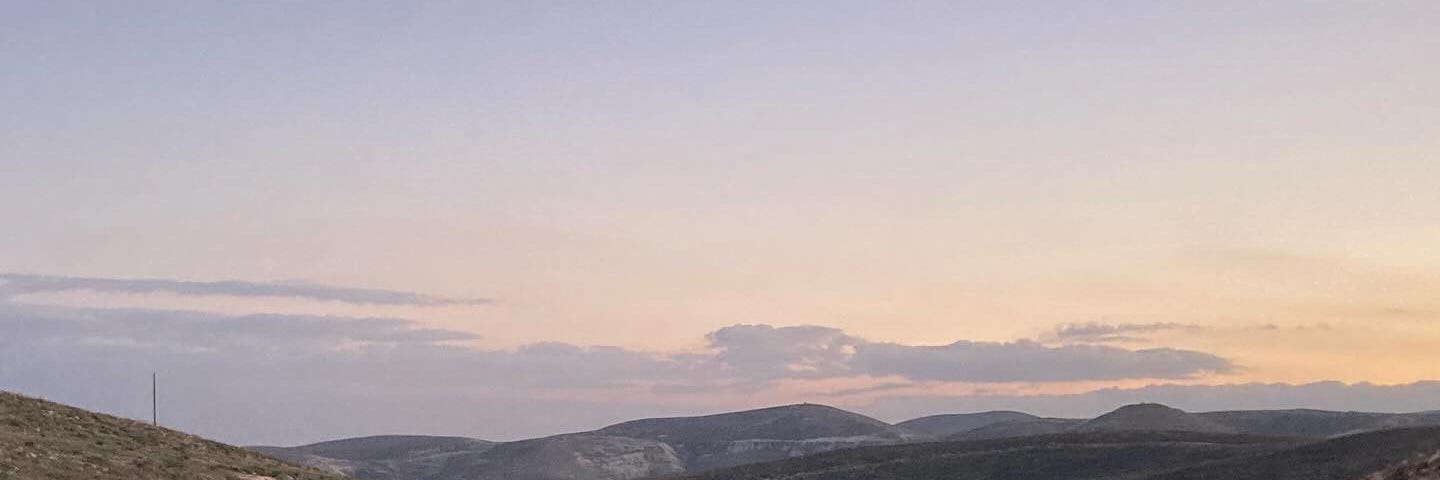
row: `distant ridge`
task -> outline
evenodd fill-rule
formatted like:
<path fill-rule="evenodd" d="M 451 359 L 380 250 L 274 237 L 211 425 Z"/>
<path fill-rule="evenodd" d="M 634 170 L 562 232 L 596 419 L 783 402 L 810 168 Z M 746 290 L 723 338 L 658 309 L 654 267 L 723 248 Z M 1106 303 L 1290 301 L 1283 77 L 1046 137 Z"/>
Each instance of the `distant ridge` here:
<path fill-rule="evenodd" d="M 799 404 L 701 416 L 642 419 L 615 424 L 595 431 L 500 443 L 454 437 L 381 436 L 335 441 L 293 448 L 256 447 L 259 451 L 369 480 L 633 480 L 669 475 L 694 475 L 712 471 L 729 472 L 704 478 L 772 478 L 742 476 L 770 470 L 746 465 L 776 465 L 807 480 L 848 478 L 909 480 L 930 478 L 987 480 L 1065 478 L 1078 465 L 1120 479 L 1174 479 L 1266 479 L 1251 463 L 1309 473 L 1342 472 L 1349 477 L 1297 476 L 1276 478 L 1353 480 L 1409 456 L 1410 448 L 1440 450 L 1440 430 L 1391 430 L 1397 427 L 1440 425 L 1440 413 L 1395 414 L 1290 410 L 1191 413 L 1159 404 L 1127 405 L 1093 419 L 1044 418 L 1020 412 L 1003 411 L 927 416 L 892 425 L 867 416 L 823 405 Z M 919 477 L 887 476 L 896 461 L 917 463 L 902 469 Z M 1278 451 L 1334 439 L 1311 450 Z M 1368 444 L 1358 445 L 1348 435 L 1366 432 Z M 829 468 L 853 469 L 853 477 Z M 956 476 L 955 469 L 968 469 L 970 476 Z M 1014 456 L 1009 450 L 1030 452 L 1029 456 Z M 826 474 L 816 477 L 810 468 L 821 468 Z M 967 459 L 948 457 L 963 452 Z"/>
<path fill-rule="evenodd" d="M 824 405 L 802 404 L 701 416 L 645 419 L 619 423 L 595 431 L 500 443 L 454 437 L 381 436 L 332 441 L 297 447 L 252 447 L 257 451 L 367 480 L 629 480 L 788 458 L 856 446 L 895 444 L 914 438 L 913 434 L 873 418 Z"/>

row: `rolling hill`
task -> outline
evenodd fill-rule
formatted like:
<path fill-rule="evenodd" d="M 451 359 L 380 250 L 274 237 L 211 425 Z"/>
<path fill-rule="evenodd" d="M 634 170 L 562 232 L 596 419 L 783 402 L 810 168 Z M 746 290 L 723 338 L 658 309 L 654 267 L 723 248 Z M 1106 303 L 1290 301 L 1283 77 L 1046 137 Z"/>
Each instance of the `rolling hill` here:
<path fill-rule="evenodd" d="M 703 416 L 644 419 L 620 423 L 589 432 L 502 443 L 454 437 L 385 436 L 343 440 L 292 448 L 255 447 L 259 452 L 367 480 L 458 480 L 462 479 L 589 480 L 631 480 L 650 476 L 698 474 L 703 478 L 907 478 L 926 479 L 934 471 L 961 469 L 1005 477 L 1015 471 L 1019 478 L 1071 478 L 1045 476 L 1086 464 L 1095 479 L 1113 478 L 1225 478 L 1299 461 L 1313 464 L 1293 471 L 1363 473 L 1379 469 L 1427 447 L 1424 428 L 1411 437 L 1394 428 L 1440 424 L 1440 414 L 1391 414 L 1298 410 L 1191 413 L 1158 404 L 1128 405 L 1090 420 L 1043 418 L 1014 411 L 930 416 L 892 425 L 869 417 L 823 405 L 801 404 Z M 1347 445 L 1342 435 L 1378 431 L 1372 439 L 1378 447 L 1350 457 L 1322 445 Z M 1304 457 L 1311 450 L 1293 449 L 1302 445 L 1317 445 L 1331 460 Z"/>
<path fill-rule="evenodd" d="M 485 453 L 494 443 L 463 437 L 418 436 L 403 436 L 393 435 L 368 437 L 331 441 L 293 448 L 251 447 L 255 451 L 291 462 L 311 465 L 324 470 L 361 478 L 405 479 L 414 478 L 427 478 L 443 471 L 452 461 Z"/>
<path fill-rule="evenodd" d="M 287 463 L 241 448 L 210 441 L 180 432 L 7 392 L 0 392 L 0 479 L 27 480 L 132 480 L 136 479 L 215 480 L 340 480 L 339 476 Z"/>
<path fill-rule="evenodd" d="M 1440 452 L 1417 457 L 1406 463 L 1389 469 L 1366 476 L 1364 480 L 1440 480 Z"/>
<path fill-rule="evenodd" d="M 1218 423 L 1197 415 L 1163 405 L 1150 403 L 1124 406 L 1116 410 L 1075 426 L 1071 430 L 1079 432 L 1121 431 L 1176 431 L 1218 433 L 1240 433 L 1236 428 Z"/>
<path fill-rule="evenodd" d="M 1192 466 L 1148 477 L 1144 480 L 1193 480 L 1216 479 L 1249 480 L 1351 480 L 1401 462 L 1417 453 L 1440 450 L 1440 427 L 1428 427 L 1377 431 L 1338 437 L 1263 455 L 1233 458 L 1222 461 Z"/>
<path fill-rule="evenodd" d="M 538 479 L 627 480 L 657 475 L 697 471 L 787 458 L 852 447 L 901 443 L 915 437 L 912 433 L 872 418 L 823 405 L 803 404 L 694 417 L 660 418 L 630 421 L 587 432 L 513 442 L 495 443 L 449 437 L 405 437 L 387 436 L 335 441 L 298 447 L 252 447 L 267 454 L 367 480 Z"/>
<path fill-rule="evenodd" d="M 918 434 L 937 438 L 941 438 L 974 430 L 996 424 L 1022 422 L 1041 420 L 1040 417 L 1020 412 L 1008 411 L 992 411 L 986 412 L 963 414 L 951 414 L 935 415 L 913 419 L 895 424 L 896 427 Z"/>

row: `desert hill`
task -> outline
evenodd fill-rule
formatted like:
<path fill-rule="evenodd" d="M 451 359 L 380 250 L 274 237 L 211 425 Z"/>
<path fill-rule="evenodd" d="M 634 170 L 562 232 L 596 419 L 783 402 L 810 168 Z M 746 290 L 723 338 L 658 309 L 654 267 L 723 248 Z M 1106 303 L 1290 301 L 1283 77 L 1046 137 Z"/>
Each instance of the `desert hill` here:
<path fill-rule="evenodd" d="M 241 448 L 202 439 L 185 433 L 6 392 L 0 392 L 0 480 L 132 480 L 136 479 L 215 480 L 337 480 L 341 477 L 304 467 L 290 464 Z"/>
<path fill-rule="evenodd" d="M 1440 452 L 1415 458 L 1399 466 L 1369 475 L 1364 480 L 1440 480 Z"/>
<path fill-rule="evenodd" d="M 1116 410 L 1075 426 L 1072 430 L 1080 432 L 1115 431 L 1177 431 L 1219 433 L 1239 433 L 1236 429 L 1178 409 L 1158 404 L 1149 403 L 1124 406 Z"/>
<path fill-rule="evenodd" d="M 949 414 L 935 415 L 913 419 L 895 424 L 899 428 L 922 435 L 939 438 L 974 430 L 996 424 L 1040 420 L 1040 417 L 1020 412 L 1008 411 L 991 411 L 986 412 L 963 414 Z"/>
<path fill-rule="evenodd" d="M 745 478 L 756 464 L 800 468 L 797 478 L 812 478 L 803 467 L 812 455 L 816 462 L 840 462 L 834 467 L 886 478 L 880 471 L 893 468 L 924 477 L 927 468 L 1030 472 L 1033 478 L 1068 478 L 1043 476 L 1052 469 L 1073 468 L 1077 462 L 1095 466 L 1096 475 L 1183 475 L 1174 478 L 1222 478 L 1248 472 L 1236 465 L 1284 465 L 1301 457 L 1260 457 L 1267 453 L 1304 455 L 1307 450 L 1287 450 L 1296 446 L 1345 441 L 1344 435 L 1377 431 L 1377 449 L 1356 449 L 1371 456 L 1339 456 L 1340 464 L 1317 459 L 1314 470 L 1352 473 L 1356 477 L 1428 448 L 1423 438 L 1407 436 L 1397 428 L 1440 424 L 1440 416 L 1433 413 L 1392 414 L 1295 410 L 1192 413 L 1157 404 L 1128 405 L 1090 420 L 1043 418 L 1016 411 L 930 416 L 892 425 L 866 416 L 822 405 L 801 404 L 703 416 L 645 419 L 620 423 L 594 431 L 513 442 L 495 443 L 456 437 L 369 437 L 287 448 L 255 447 L 268 454 L 368 480 L 442 480 L 519 478 L 535 480 L 631 480 L 654 475 L 704 474 L 713 471 Z M 896 463 L 879 471 L 870 468 L 891 454 Z M 1223 476 L 1189 476 L 1203 467 L 1222 472 Z M 1028 456 L 1011 456 L 1001 451 L 1032 451 Z M 839 474 L 826 470 L 825 479 Z M 1163 459 L 1154 465 L 1146 459 Z"/>

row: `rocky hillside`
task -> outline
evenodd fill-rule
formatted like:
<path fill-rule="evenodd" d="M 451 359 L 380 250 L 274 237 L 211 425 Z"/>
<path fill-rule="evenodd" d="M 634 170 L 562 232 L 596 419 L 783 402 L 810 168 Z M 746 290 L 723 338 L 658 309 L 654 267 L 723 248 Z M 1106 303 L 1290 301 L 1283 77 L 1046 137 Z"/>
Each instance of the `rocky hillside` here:
<path fill-rule="evenodd" d="M 1418 457 L 1400 466 L 1366 476 L 1364 480 L 1440 480 L 1440 452 Z"/>
<path fill-rule="evenodd" d="M 879 420 L 827 406 L 805 404 L 695 417 L 659 418 L 630 421 L 589 432 L 513 442 L 495 443 L 449 437 L 368 437 L 289 448 L 253 447 L 258 451 L 366 480 L 535 479 L 627 480 L 789 458 L 838 449 L 900 443 L 912 439 L 914 435 Z"/>
<path fill-rule="evenodd" d="M 0 392 L 0 480 L 133 480 L 137 479 L 214 480 L 337 480 L 341 477 L 308 468 L 285 463 L 245 449 L 209 441 L 184 433 L 6 392 Z"/>
<path fill-rule="evenodd" d="M 420 436 L 404 436 L 392 435 L 357 438 L 325 442 L 295 448 L 251 447 L 256 451 L 288 461 L 314 466 L 324 470 L 360 478 L 413 479 L 428 478 L 441 472 L 452 462 L 484 454 L 494 443 L 462 437 Z"/>
<path fill-rule="evenodd" d="M 361 479 L 393 480 L 436 479 L 494 480 L 507 479 L 570 479 L 627 480 L 685 471 L 683 464 L 673 449 L 661 442 L 588 433 L 563 435 L 514 442 L 496 443 L 458 437 L 382 436 L 342 440 L 291 448 L 251 447 L 260 452 Z"/>

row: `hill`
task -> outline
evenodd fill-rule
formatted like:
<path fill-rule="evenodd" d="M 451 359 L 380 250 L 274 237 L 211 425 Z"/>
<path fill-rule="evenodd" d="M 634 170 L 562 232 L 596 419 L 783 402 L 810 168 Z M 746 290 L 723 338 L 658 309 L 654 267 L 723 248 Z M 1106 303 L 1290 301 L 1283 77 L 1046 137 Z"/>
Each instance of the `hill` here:
<path fill-rule="evenodd" d="M 1097 431 L 966 442 L 941 442 L 865 448 L 830 452 L 808 457 L 723 469 L 685 477 L 694 480 L 892 479 L 897 480 L 1034 480 L 1079 478 L 1093 480 L 1353 480 L 1408 459 L 1416 452 L 1440 451 L 1440 427 L 1377 431 L 1323 440 L 1216 433 L 1169 431 Z M 1394 469 L 1382 480 L 1413 480 L 1404 472 L 1425 472 L 1428 467 L 1420 463 L 1409 470 Z"/>
<path fill-rule="evenodd" d="M 1440 480 L 1440 452 L 1416 458 L 1405 464 L 1366 476 L 1364 480 Z"/>
<path fill-rule="evenodd" d="M 899 439 L 905 436 L 900 430 L 882 421 L 836 408 L 817 404 L 800 404 L 696 417 L 659 418 L 630 421 L 603 428 L 596 432 L 612 435 L 659 440 L 674 443 L 729 441 L 753 439 L 780 440 L 804 440 L 808 439 L 871 436 Z"/>
<path fill-rule="evenodd" d="M 1215 479 L 1242 480 L 1351 480 L 1401 462 L 1417 453 L 1440 450 L 1440 427 L 1429 427 L 1378 431 L 1339 437 L 1264 455 L 1234 458 L 1223 461 L 1193 466 L 1150 477 L 1145 480 L 1192 480 Z"/>
<path fill-rule="evenodd" d="M 992 411 L 976 413 L 936 415 L 918 418 L 895 424 L 896 427 L 918 434 L 937 438 L 941 438 L 996 424 L 1039 420 L 1040 418 L 1026 413 L 1010 411 Z"/>
<path fill-rule="evenodd" d="M 654 475 L 696 471 L 786 458 L 851 447 L 900 443 L 913 435 L 879 420 L 827 406 L 803 404 L 693 417 L 660 418 L 629 421 L 590 432 L 495 444 L 466 438 L 385 436 L 334 441 L 298 447 L 254 447 L 257 451 L 367 480 L 532 479 L 626 480 Z"/>
<path fill-rule="evenodd" d="M 202 439 L 185 433 L 6 392 L 0 392 L 0 478 L 19 480 L 132 480 L 136 479 L 239 480 L 287 479 L 292 480 L 339 480 L 338 476 L 287 463 L 244 449 Z"/>
<path fill-rule="evenodd" d="M 499 444 L 466 438 L 388 436 L 343 440 L 292 448 L 256 447 L 257 451 L 367 480 L 444 480 L 517 478 L 535 480 L 629 480 L 652 475 L 697 473 L 767 462 L 789 464 L 820 453 L 819 459 L 839 459 L 841 469 L 851 468 L 850 451 L 881 464 L 883 455 L 898 454 L 894 468 L 924 477 L 927 468 L 964 468 L 982 472 L 1043 472 L 1093 463 L 1097 478 L 1114 473 L 1159 475 L 1158 465 L 1171 470 L 1207 466 L 1232 475 L 1228 461 L 1260 453 L 1275 445 L 1292 447 L 1302 442 L 1321 442 L 1339 435 L 1440 422 L 1436 413 L 1390 414 L 1296 410 L 1191 413 L 1157 404 L 1128 405 L 1090 420 L 1042 418 L 1018 412 L 993 412 L 922 417 L 893 426 L 869 417 L 823 405 L 803 404 L 702 416 L 644 419 L 620 423 L 594 431 Z M 1316 462 L 1317 468 L 1364 474 L 1404 457 L 1377 455 L 1382 463 L 1364 462 L 1358 456 L 1341 464 Z M 1424 443 L 1401 438 L 1389 442 L 1401 456 L 1415 451 L 1406 445 Z M 932 460 L 927 452 L 943 452 L 958 447 L 963 454 Z M 997 446 L 1031 453 L 1013 458 Z M 945 441 L 921 446 L 913 442 L 938 439 Z M 877 475 L 863 464 L 854 471 Z M 1164 459 L 1152 465 L 1147 459 Z"/>
<path fill-rule="evenodd" d="M 985 440 L 1065 433 L 1070 431 L 1078 425 L 1083 424 L 1084 420 L 1071 419 L 1037 418 L 1036 419 L 997 423 L 962 432 L 945 437 L 946 440 L 963 441 Z"/>
<path fill-rule="evenodd" d="M 1124 406 L 1116 410 L 1075 426 L 1072 430 L 1080 432 L 1115 431 L 1176 431 L 1222 433 L 1238 433 L 1236 429 L 1187 412 L 1160 404 L 1137 404 Z"/>
<path fill-rule="evenodd" d="M 1292 410 L 1228 411 L 1199 413 L 1194 415 L 1209 421 L 1228 426 L 1240 432 L 1264 435 L 1329 437 L 1380 430 L 1440 425 L 1440 414 L 1429 412 L 1398 414 L 1358 412 L 1340 412 L 1305 409 Z"/>
<path fill-rule="evenodd" d="M 256 451 L 288 461 L 309 465 L 329 471 L 359 478 L 378 479 L 405 479 L 426 478 L 439 473 L 454 460 L 481 454 L 489 449 L 494 443 L 463 437 L 418 436 L 405 436 L 391 435 L 338 440 L 291 448 L 267 447 L 250 447 Z"/>
<path fill-rule="evenodd" d="M 1152 473 L 1187 465 L 1261 454 L 1298 445 L 1295 439 L 1192 432 L 1090 432 L 965 442 L 939 442 L 852 449 L 781 461 L 742 466 L 697 474 L 686 478 L 694 480 L 872 480 L 1035 480 L 1080 478 L 1092 480 L 1138 479 Z"/>

